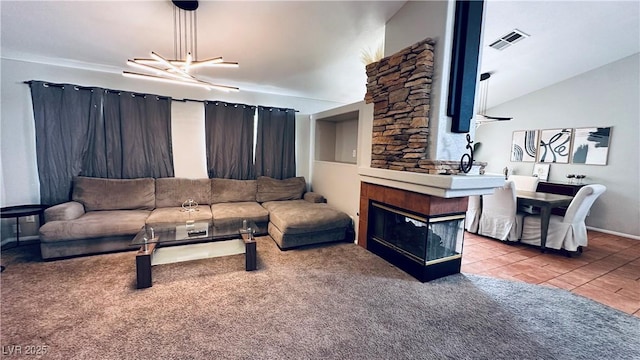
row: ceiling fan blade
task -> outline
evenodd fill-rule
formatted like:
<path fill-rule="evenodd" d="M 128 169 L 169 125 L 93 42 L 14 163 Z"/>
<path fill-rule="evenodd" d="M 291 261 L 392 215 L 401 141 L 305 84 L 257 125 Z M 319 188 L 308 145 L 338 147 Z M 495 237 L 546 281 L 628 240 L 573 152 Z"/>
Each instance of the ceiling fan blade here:
<path fill-rule="evenodd" d="M 487 119 L 497 121 L 509 121 L 513 119 L 510 117 L 500 117 L 485 115 L 480 115 Z"/>

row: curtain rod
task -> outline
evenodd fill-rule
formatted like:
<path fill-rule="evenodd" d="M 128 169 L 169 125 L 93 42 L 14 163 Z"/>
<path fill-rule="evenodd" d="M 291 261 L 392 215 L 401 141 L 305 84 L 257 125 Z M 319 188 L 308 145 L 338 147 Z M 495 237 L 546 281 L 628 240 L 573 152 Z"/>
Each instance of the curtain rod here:
<path fill-rule="evenodd" d="M 185 99 L 177 99 L 170 97 L 153 94 L 149 94 L 141 93 L 129 92 L 135 96 L 155 96 L 159 98 L 165 99 L 169 99 L 173 101 L 184 102 L 188 102 L 186 101 L 205 103 L 213 102 L 222 103 L 235 106 L 244 106 L 255 107 L 272 110 L 272 109 L 276 109 L 284 111 L 292 110 L 295 112 L 300 112 L 295 109 L 284 108 L 271 106 L 255 105 L 251 105 L 236 103 L 229 103 L 224 101 L 214 100 L 200 100 L 184 98 Z M 39 81 L 48 86 L 59 87 L 61 88 L 67 85 L 73 86 L 77 90 L 81 89 L 86 90 L 92 90 L 96 88 L 102 89 L 108 92 L 115 93 L 128 92 L 123 90 L 116 90 L 108 89 L 97 87 L 89 87 L 70 84 L 53 83 L 44 81 Z M 35 80 L 30 80 L 22 82 L 25 84 L 31 85 Z"/>
<path fill-rule="evenodd" d="M 46 86 L 64 88 L 64 86 L 73 86 L 77 90 L 90 90 L 92 91 L 96 89 L 104 90 L 105 92 L 119 95 L 123 92 L 127 92 L 134 96 L 139 96 L 143 97 L 148 96 L 154 96 L 158 99 L 172 99 L 169 97 L 155 94 L 139 93 L 129 91 L 108 89 L 100 87 L 95 86 L 91 87 L 69 84 L 53 83 L 44 81 L 40 81 Z M 25 81 L 22 83 L 30 85 L 37 80 L 31 80 L 29 81 Z"/>
<path fill-rule="evenodd" d="M 173 101 L 184 102 L 188 102 L 186 101 L 205 103 L 205 104 L 210 103 L 222 103 L 227 105 L 240 106 L 256 107 L 266 109 L 278 109 L 283 111 L 292 110 L 295 112 L 299 112 L 299 110 L 288 108 L 284 108 L 272 106 L 255 105 L 251 105 L 238 103 L 232 103 L 224 101 L 218 100 L 200 100 L 184 98 L 182 99 L 178 99 L 172 98 Z"/>

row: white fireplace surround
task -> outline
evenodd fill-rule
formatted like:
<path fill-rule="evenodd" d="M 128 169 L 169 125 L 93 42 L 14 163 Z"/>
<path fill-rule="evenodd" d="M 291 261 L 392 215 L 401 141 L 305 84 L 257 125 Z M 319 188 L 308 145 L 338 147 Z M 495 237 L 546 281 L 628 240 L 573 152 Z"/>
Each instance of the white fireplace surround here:
<path fill-rule="evenodd" d="M 444 198 L 464 197 L 474 195 L 483 195 L 493 193 L 495 188 L 503 186 L 505 181 L 504 176 L 500 175 L 439 175 L 407 172 L 373 168 L 369 167 L 359 167 L 358 171 L 361 181 L 369 183 L 391 187 Z"/>

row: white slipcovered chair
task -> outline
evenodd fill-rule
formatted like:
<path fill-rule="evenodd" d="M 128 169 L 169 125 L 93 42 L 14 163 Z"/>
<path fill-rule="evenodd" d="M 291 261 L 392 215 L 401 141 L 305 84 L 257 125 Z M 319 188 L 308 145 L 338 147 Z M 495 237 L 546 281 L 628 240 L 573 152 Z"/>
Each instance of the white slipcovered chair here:
<path fill-rule="evenodd" d="M 465 229 L 469 232 L 476 233 L 478 232 L 479 220 L 481 213 L 481 197 L 478 195 L 469 196 L 468 203 L 468 207 L 466 212 L 465 221 Z"/>
<path fill-rule="evenodd" d="M 519 191 L 523 191 L 536 192 L 539 180 L 540 179 L 536 176 L 514 175 L 510 175 L 508 179 L 514 181 L 516 190 Z M 521 205 L 523 206 L 518 206 L 517 211 L 524 213 L 531 214 L 539 214 L 539 210 L 532 207 L 533 206 Z"/>
<path fill-rule="evenodd" d="M 480 216 L 478 234 L 490 237 L 504 241 L 518 241 L 521 233 L 522 225 L 522 215 L 517 213 L 517 202 L 515 184 L 512 180 L 507 180 L 503 187 L 495 189 L 494 193 L 490 195 L 482 195 L 482 211 Z"/>
<path fill-rule="evenodd" d="M 539 181 L 539 178 L 535 176 L 515 175 L 510 175 L 508 179 L 514 181 L 516 190 L 523 191 L 527 191 L 534 192 L 537 190 L 537 186 Z"/>
<path fill-rule="evenodd" d="M 564 216 L 552 215 L 550 218 L 545 247 L 555 249 L 564 249 L 568 251 L 578 251 L 580 247 L 587 246 L 588 241 L 585 220 L 591 207 L 595 201 L 606 189 L 605 185 L 595 184 L 584 186 L 579 190 L 570 204 Z M 523 227 L 521 242 L 532 245 L 540 246 L 541 238 L 540 234 L 541 232 L 540 217 L 534 215 L 525 217 Z"/>

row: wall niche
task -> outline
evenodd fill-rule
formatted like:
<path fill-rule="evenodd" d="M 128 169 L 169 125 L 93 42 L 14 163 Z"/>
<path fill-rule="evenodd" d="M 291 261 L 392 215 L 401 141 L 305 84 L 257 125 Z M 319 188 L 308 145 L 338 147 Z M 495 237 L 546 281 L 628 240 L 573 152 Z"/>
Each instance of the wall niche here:
<path fill-rule="evenodd" d="M 353 164 L 357 164 L 358 130 L 359 112 L 358 110 L 323 118 L 316 119 L 315 140 L 315 160 Z"/>

